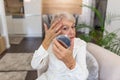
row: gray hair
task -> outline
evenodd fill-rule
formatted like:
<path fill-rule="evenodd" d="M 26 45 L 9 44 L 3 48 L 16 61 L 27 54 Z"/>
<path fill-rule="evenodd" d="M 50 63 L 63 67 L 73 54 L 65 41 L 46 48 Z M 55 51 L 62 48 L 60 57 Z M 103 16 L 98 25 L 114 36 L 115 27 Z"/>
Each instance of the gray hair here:
<path fill-rule="evenodd" d="M 73 15 L 69 13 L 65 12 L 60 12 L 62 13 L 59 13 L 52 15 L 52 18 L 51 23 L 52 23 L 57 19 L 61 17 L 67 18 L 66 19 L 74 22 L 75 24 L 75 19 Z"/>

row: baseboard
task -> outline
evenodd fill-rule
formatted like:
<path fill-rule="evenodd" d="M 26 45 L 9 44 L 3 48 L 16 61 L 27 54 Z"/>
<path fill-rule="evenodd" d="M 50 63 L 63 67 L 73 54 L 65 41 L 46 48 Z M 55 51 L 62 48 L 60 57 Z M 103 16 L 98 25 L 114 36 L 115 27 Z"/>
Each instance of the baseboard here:
<path fill-rule="evenodd" d="M 22 37 L 42 37 L 42 35 L 40 34 L 9 34 L 9 37 L 19 36 Z"/>

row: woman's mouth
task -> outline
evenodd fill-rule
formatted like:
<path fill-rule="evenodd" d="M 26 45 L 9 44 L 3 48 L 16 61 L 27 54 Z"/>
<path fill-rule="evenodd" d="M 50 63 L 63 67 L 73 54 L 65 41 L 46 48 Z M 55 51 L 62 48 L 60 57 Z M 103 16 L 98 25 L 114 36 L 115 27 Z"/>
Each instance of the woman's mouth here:
<path fill-rule="evenodd" d="M 70 37 L 71 40 L 75 38 L 74 37 Z"/>
<path fill-rule="evenodd" d="M 70 38 L 71 43 L 74 39 L 74 37 L 70 37 Z"/>

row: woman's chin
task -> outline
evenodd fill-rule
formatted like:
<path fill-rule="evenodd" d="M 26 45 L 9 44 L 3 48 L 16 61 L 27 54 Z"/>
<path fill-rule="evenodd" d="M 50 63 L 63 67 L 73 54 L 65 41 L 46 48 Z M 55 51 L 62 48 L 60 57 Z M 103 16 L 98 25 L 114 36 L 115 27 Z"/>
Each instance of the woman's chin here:
<path fill-rule="evenodd" d="M 74 40 L 74 37 L 69 39 L 72 41 Z"/>

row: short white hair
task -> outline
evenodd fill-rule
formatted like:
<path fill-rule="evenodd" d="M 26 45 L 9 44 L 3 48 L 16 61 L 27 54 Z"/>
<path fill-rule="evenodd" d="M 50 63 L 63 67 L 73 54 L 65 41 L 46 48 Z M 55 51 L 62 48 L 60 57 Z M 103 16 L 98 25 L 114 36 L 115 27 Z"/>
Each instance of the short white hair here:
<path fill-rule="evenodd" d="M 59 13 L 52 15 L 52 18 L 51 23 L 54 23 L 52 22 L 61 17 L 67 18 L 66 19 L 74 22 L 75 24 L 75 19 L 73 15 L 67 12 L 63 12 Z"/>

